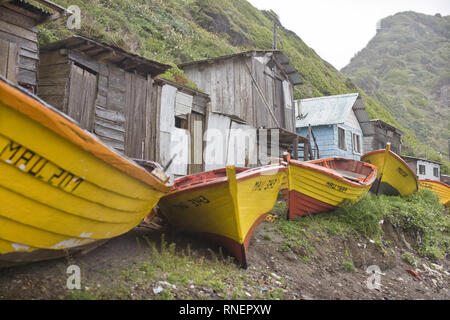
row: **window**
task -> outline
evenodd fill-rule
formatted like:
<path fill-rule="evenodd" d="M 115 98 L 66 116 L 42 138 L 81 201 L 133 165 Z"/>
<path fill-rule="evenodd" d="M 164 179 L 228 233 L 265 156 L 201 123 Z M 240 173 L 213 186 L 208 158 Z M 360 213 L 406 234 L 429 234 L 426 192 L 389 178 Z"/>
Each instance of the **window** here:
<path fill-rule="evenodd" d="M 345 129 L 338 127 L 338 147 L 343 150 L 347 150 L 346 146 L 345 135 Z"/>
<path fill-rule="evenodd" d="M 360 135 L 354 133 L 352 134 L 353 140 L 353 152 L 359 154 L 361 154 L 361 139 Z"/>
<path fill-rule="evenodd" d="M 426 174 L 425 165 L 419 165 L 419 174 L 424 175 Z"/>
<path fill-rule="evenodd" d="M 188 123 L 187 118 L 185 115 L 184 118 L 181 116 L 176 116 L 175 119 L 175 127 L 178 128 L 184 129 L 188 129 Z"/>
<path fill-rule="evenodd" d="M 435 167 L 434 169 L 433 167 L 433 173 L 434 177 L 439 177 L 439 168 Z"/>

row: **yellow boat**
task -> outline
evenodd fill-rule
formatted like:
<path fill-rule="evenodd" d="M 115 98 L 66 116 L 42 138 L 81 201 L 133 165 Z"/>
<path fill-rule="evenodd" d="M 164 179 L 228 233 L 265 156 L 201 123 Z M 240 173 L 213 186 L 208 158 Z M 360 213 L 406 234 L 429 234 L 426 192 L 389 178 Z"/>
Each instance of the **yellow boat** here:
<path fill-rule="evenodd" d="M 438 196 L 440 201 L 445 207 L 450 208 L 450 186 L 445 183 L 440 181 L 428 180 L 419 180 L 419 190 L 422 189 L 430 189 L 435 192 Z"/>
<path fill-rule="evenodd" d="M 0 79 L 0 266 L 7 266 L 63 256 L 68 251 L 86 250 L 105 240 L 127 232 L 138 224 L 151 210 L 162 196 L 170 191 L 170 187 L 165 181 L 164 174 L 156 169 L 151 173 L 130 160 L 110 149 L 91 134 L 82 129 L 72 120 L 33 95 L 13 85 L 3 78 Z"/>
<path fill-rule="evenodd" d="M 159 205 L 162 213 L 166 216 L 170 223 L 181 230 L 200 234 L 220 244 L 237 258 L 242 267 L 247 268 L 247 251 L 251 236 L 259 223 L 264 219 L 266 215 L 275 205 L 280 188 L 281 181 L 287 167 L 281 165 L 269 165 L 252 169 L 229 167 L 183 177 L 174 181 L 174 188 L 172 192 L 161 199 Z"/>
<path fill-rule="evenodd" d="M 288 219 L 293 219 L 300 216 L 334 210 L 346 200 L 356 201 L 369 190 L 375 180 L 377 173 L 377 167 L 360 161 L 340 157 L 336 157 L 305 162 L 302 161 L 292 160 L 288 158 L 285 159 L 288 164 L 288 190 L 284 192 L 288 205 Z"/>
<path fill-rule="evenodd" d="M 406 162 L 393 152 L 390 149 L 391 144 L 387 142 L 386 149 L 377 150 L 367 153 L 362 156 L 361 160 L 374 165 L 378 168 L 378 173 L 377 178 L 370 191 L 377 194 L 409 196 L 410 195 L 418 190 L 418 180 L 416 175 Z"/>

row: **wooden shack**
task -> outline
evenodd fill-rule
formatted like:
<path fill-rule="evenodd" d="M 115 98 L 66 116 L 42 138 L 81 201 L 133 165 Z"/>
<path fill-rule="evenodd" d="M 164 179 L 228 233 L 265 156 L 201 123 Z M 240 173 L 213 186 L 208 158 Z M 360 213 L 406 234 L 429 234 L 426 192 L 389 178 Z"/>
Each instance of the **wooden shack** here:
<path fill-rule="evenodd" d="M 248 145 L 244 148 L 236 148 L 235 142 L 226 132 L 231 129 L 258 130 L 257 137 L 259 149 L 267 140 L 267 150 L 271 149 L 271 133 L 276 132 L 280 153 L 287 150 L 292 151 L 296 159 L 298 143 L 306 139 L 295 133 L 295 115 L 293 107 L 293 87 L 302 83 L 298 74 L 281 51 L 275 50 L 264 51 L 260 50 L 246 52 L 182 64 L 179 66 L 191 80 L 195 82 L 201 90 L 210 95 L 211 101 L 211 107 L 207 118 L 206 151 L 217 144 L 215 140 L 209 138 L 212 128 L 224 133 L 222 144 L 226 147 L 220 154 L 221 161 L 206 164 L 206 169 L 214 169 L 231 163 L 239 165 L 251 166 L 264 164 L 264 157 L 257 151 L 255 146 Z M 260 132 L 269 132 L 268 138 L 260 139 Z M 230 158 L 231 150 L 237 150 L 237 157 Z M 254 153 L 258 153 L 255 162 L 251 160 Z"/>
<path fill-rule="evenodd" d="M 39 54 L 39 48 L 37 36 L 37 26 L 44 23 L 52 21 L 67 14 L 66 9 L 50 1 L 40 0 L 35 0 L 44 7 L 39 8 L 26 1 L 14 0 L 0 0 L 0 74 L 12 82 L 19 85 L 36 94 L 38 76 Z"/>
<path fill-rule="evenodd" d="M 383 149 L 389 141 L 391 144 L 391 150 L 399 155 L 401 152 L 401 148 L 402 142 L 401 138 L 403 134 L 402 131 L 387 123 L 383 121 L 378 119 L 368 121 L 360 125 L 365 128 L 364 143 L 364 148 L 365 152 L 369 152 L 374 150 Z"/>
<path fill-rule="evenodd" d="M 80 126 L 94 133 L 103 141 L 110 146 L 132 158 L 156 161 L 165 166 L 169 161 L 171 137 L 172 132 L 180 133 L 178 129 L 187 131 L 195 129 L 189 123 L 204 117 L 208 97 L 200 92 L 163 80 L 155 78 L 170 68 L 170 66 L 146 59 L 117 48 L 83 36 L 73 36 L 73 37 L 49 44 L 41 49 L 41 62 L 39 70 L 39 84 L 38 95 L 50 104 L 62 111 L 80 123 Z M 189 111 L 181 115 L 187 124 L 183 123 L 186 128 L 177 128 L 175 112 L 178 105 L 183 103 L 190 106 L 183 109 Z M 200 165 L 185 166 L 171 173 L 178 175 L 201 169 Z M 191 143 L 189 136 L 181 149 L 188 150 Z M 186 156 L 190 158 L 191 152 Z"/>
<path fill-rule="evenodd" d="M 403 159 L 411 168 L 416 174 L 419 179 L 424 180 L 424 179 L 437 181 L 441 181 L 441 166 L 442 164 L 436 161 L 408 156 L 401 156 Z"/>

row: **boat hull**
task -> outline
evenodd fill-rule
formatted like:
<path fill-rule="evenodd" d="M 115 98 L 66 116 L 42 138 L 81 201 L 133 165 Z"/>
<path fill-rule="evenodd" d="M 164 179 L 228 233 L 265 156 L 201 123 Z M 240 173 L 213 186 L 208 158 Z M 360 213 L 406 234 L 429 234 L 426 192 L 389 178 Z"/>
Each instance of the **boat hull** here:
<path fill-rule="evenodd" d="M 275 205 L 283 176 L 286 170 L 286 166 L 271 165 L 259 168 L 251 169 L 235 174 L 235 167 L 228 167 L 225 174 L 225 169 L 221 169 L 224 176 L 205 183 L 194 184 L 185 189 L 176 190 L 172 193 L 162 198 L 159 204 L 162 213 L 166 216 L 170 223 L 181 230 L 202 235 L 220 244 L 236 257 L 241 265 L 245 268 L 247 267 L 247 251 L 252 234 L 257 226 Z M 178 184 L 175 180 L 175 189 Z M 208 175 L 208 171 L 202 175 Z"/>
<path fill-rule="evenodd" d="M 312 162 L 305 162 L 290 160 L 288 170 L 289 190 L 287 198 L 288 206 L 288 219 L 293 219 L 297 217 L 334 210 L 336 208 L 346 200 L 357 201 L 368 191 L 376 176 L 376 168 L 372 166 L 359 161 L 336 157 Z M 364 172 L 365 180 L 357 181 L 352 181 L 347 179 L 336 171 L 338 167 L 349 172 Z M 317 164 L 326 164 L 326 166 Z"/>
<path fill-rule="evenodd" d="M 427 180 L 419 180 L 419 190 L 422 189 L 430 189 L 435 192 L 438 196 L 440 201 L 446 208 L 450 208 L 450 186 L 444 183 L 439 181 Z"/>
<path fill-rule="evenodd" d="M 0 261 L 4 261 L 4 265 L 39 260 L 40 255 L 32 252 L 39 251 L 44 252 L 43 257 L 62 255 L 68 250 L 106 240 L 124 233 L 136 226 L 170 188 L 143 169 L 108 148 L 92 135 L 81 129 L 71 120 L 36 98 L 25 93 L 0 78 L 0 200 Z M 145 178 L 139 179 L 140 174 Z"/>
<path fill-rule="evenodd" d="M 377 178 L 370 191 L 376 194 L 381 194 L 393 196 L 406 196 L 410 195 L 418 190 L 418 182 L 416 174 L 412 170 L 405 161 L 396 154 L 388 149 L 384 150 L 375 150 L 364 155 L 361 159 L 363 161 L 377 166 L 378 170 Z"/>

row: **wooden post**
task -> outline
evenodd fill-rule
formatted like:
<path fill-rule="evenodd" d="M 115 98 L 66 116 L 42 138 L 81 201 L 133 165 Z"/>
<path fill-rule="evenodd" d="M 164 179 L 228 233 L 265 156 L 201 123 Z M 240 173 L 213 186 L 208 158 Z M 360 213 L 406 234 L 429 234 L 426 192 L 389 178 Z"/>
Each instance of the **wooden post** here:
<path fill-rule="evenodd" d="M 297 135 L 295 135 L 295 137 L 293 141 L 293 158 L 294 160 L 298 160 L 298 146 L 299 140 Z"/>

